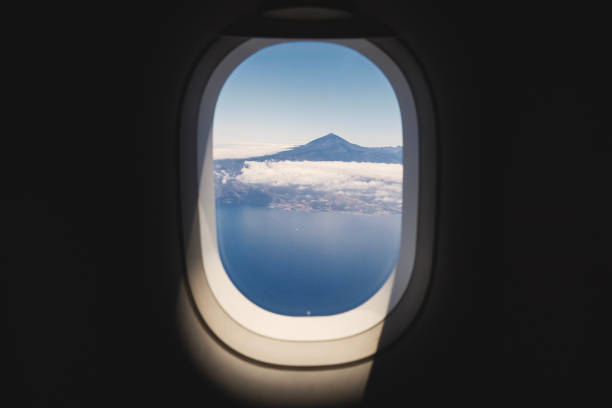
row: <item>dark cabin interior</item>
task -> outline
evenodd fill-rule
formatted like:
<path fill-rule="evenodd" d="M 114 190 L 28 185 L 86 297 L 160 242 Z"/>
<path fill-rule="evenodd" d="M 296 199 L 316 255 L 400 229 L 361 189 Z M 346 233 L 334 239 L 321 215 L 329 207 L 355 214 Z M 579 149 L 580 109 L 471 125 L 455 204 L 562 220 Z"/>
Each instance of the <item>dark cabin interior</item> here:
<path fill-rule="evenodd" d="M 387 30 L 402 39 L 418 58 L 430 84 L 437 117 L 437 179 L 436 238 L 431 286 L 417 319 L 395 345 L 375 357 L 362 406 L 407 406 L 422 380 L 431 385 L 468 382 L 464 392 L 479 394 L 493 386 L 512 390 L 512 395 L 521 396 L 515 384 L 527 380 L 571 378 L 575 384 L 596 384 L 607 367 L 603 281 L 610 273 L 609 224 L 603 215 L 611 207 L 605 193 L 609 186 L 610 135 L 603 132 L 604 79 L 609 72 L 604 63 L 608 48 L 604 14 L 587 3 L 549 7 L 525 2 L 484 5 L 416 0 L 407 2 L 375 1 L 325 2 L 325 6 L 351 10 L 368 21 L 364 30 Z M 199 373 L 182 345 L 176 325 L 176 295 L 184 264 L 180 228 L 177 130 L 183 92 L 195 62 L 217 34 L 298 29 L 284 26 L 249 26 L 250 17 L 269 7 L 321 4 L 317 2 L 228 1 L 217 2 L 51 5 L 23 12 L 28 22 L 15 49 L 21 91 L 10 100 L 24 109 L 15 138 L 19 160 L 5 171 L 3 206 L 7 220 L 2 229 L 8 243 L 3 279 L 10 376 L 16 383 L 8 388 L 24 406 L 243 406 Z"/>

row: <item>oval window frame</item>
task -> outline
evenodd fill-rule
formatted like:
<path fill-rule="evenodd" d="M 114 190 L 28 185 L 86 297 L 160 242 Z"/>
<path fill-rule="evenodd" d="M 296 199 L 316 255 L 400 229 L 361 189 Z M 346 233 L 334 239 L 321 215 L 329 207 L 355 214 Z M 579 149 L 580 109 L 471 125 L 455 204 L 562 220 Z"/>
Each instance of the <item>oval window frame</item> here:
<path fill-rule="evenodd" d="M 433 108 L 425 80 L 414 57 L 393 38 L 361 39 L 250 38 L 221 37 L 202 57 L 192 76 L 185 95 L 180 132 L 181 193 L 183 232 L 187 263 L 187 281 L 193 301 L 204 322 L 221 341 L 236 351 L 250 358 L 267 363 L 296 366 L 313 366 L 341 364 L 369 357 L 391 338 L 388 333 L 400 333 L 410 324 L 423 301 L 429 280 L 433 242 L 434 166 L 434 131 Z M 386 75 L 397 97 L 402 121 L 404 162 L 401 247 L 397 266 L 383 286 L 365 303 L 344 313 L 327 316 L 285 316 L 268 311 L 252 303 L 234 286 L 222 265 L 217 247 L 212 154 L 212 126 L 216 102 L 225 80 L 241 62 L 262 48 L 277 44 L 296 41 L 321 41 L 347 46 L 368 58 Z M 412 191 L 416 196 L 408 197 Z"/>

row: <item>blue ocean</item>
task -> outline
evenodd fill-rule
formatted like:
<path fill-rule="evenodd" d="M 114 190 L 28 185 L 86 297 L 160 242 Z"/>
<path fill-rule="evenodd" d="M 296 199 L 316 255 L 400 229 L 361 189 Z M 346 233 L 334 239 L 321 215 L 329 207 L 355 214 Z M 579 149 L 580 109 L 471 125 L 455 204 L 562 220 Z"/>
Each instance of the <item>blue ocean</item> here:
<path fill-rule="evenodd" d="M 232 282 L 246 297 L 259 306 L 272 312 L 293 316 L 317 316 L 337 314 L 359 306 L 372 296 L 384 283 L 397 263 L 400 244 L 401 214 L 383 215 L 370 215 L 309 211 L 289 211 L 264 207 L 218 205 L 216 209 L 218 244 L 222 262 Z"/>

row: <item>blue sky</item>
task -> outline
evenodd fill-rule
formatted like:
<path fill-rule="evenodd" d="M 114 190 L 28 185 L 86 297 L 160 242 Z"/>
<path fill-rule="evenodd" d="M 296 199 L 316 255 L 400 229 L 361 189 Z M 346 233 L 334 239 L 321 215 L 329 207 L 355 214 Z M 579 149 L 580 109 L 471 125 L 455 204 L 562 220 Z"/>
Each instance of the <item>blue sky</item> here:
<path fill-rule="evenodd" d="M 381 71 L 368 59 L 352 49 L 336 44 L 309 41 L 284 43 L 264 48 L 251 56 L 235 69 L 222 88 L 215 111 L 214 130 L 214 144 L 248 143 L 302 144 L 331 132 L 355 143 L 366 146 L 401 146 L 401 122 L 397 100 L 389 82 Z"/>

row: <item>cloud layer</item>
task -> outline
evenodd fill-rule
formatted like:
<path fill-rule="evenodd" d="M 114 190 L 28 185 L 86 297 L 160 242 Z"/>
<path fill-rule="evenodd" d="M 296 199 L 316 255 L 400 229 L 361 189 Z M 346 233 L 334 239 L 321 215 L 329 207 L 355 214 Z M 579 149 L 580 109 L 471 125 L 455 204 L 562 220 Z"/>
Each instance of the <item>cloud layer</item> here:
<path fill-rule="evenodd" d="M 335 211 L 374 214 L 400 213 L 402 200 L 402 177 L 403 169 L 401 164 L 356 162 L 312 161 L 245 161 L 239 174 L 234 174 L 218 167 L 215 173 L 217 196 L 228 203 L 246 203 L 255 196 L 260 204 L 266 201 L 270 207 L 281 208 L 289 210 L 296 209 Z"/>
<path fill-rule="evenodd" d="M 397 199 L 401 199 L 402 165 L 398 164 L 351 162 L 317 161 L 289 161 L 267 162 L 245 161 L 241 174 L 235 178 L 241 182 L 248 184 L 266 184 L 277 187 L 295 186 L 300 187 L 308 187 L 316 191 L 343 193 L 358 192 L 370 192 L 374 197 L 381 196 L 397 195 Z"/>

